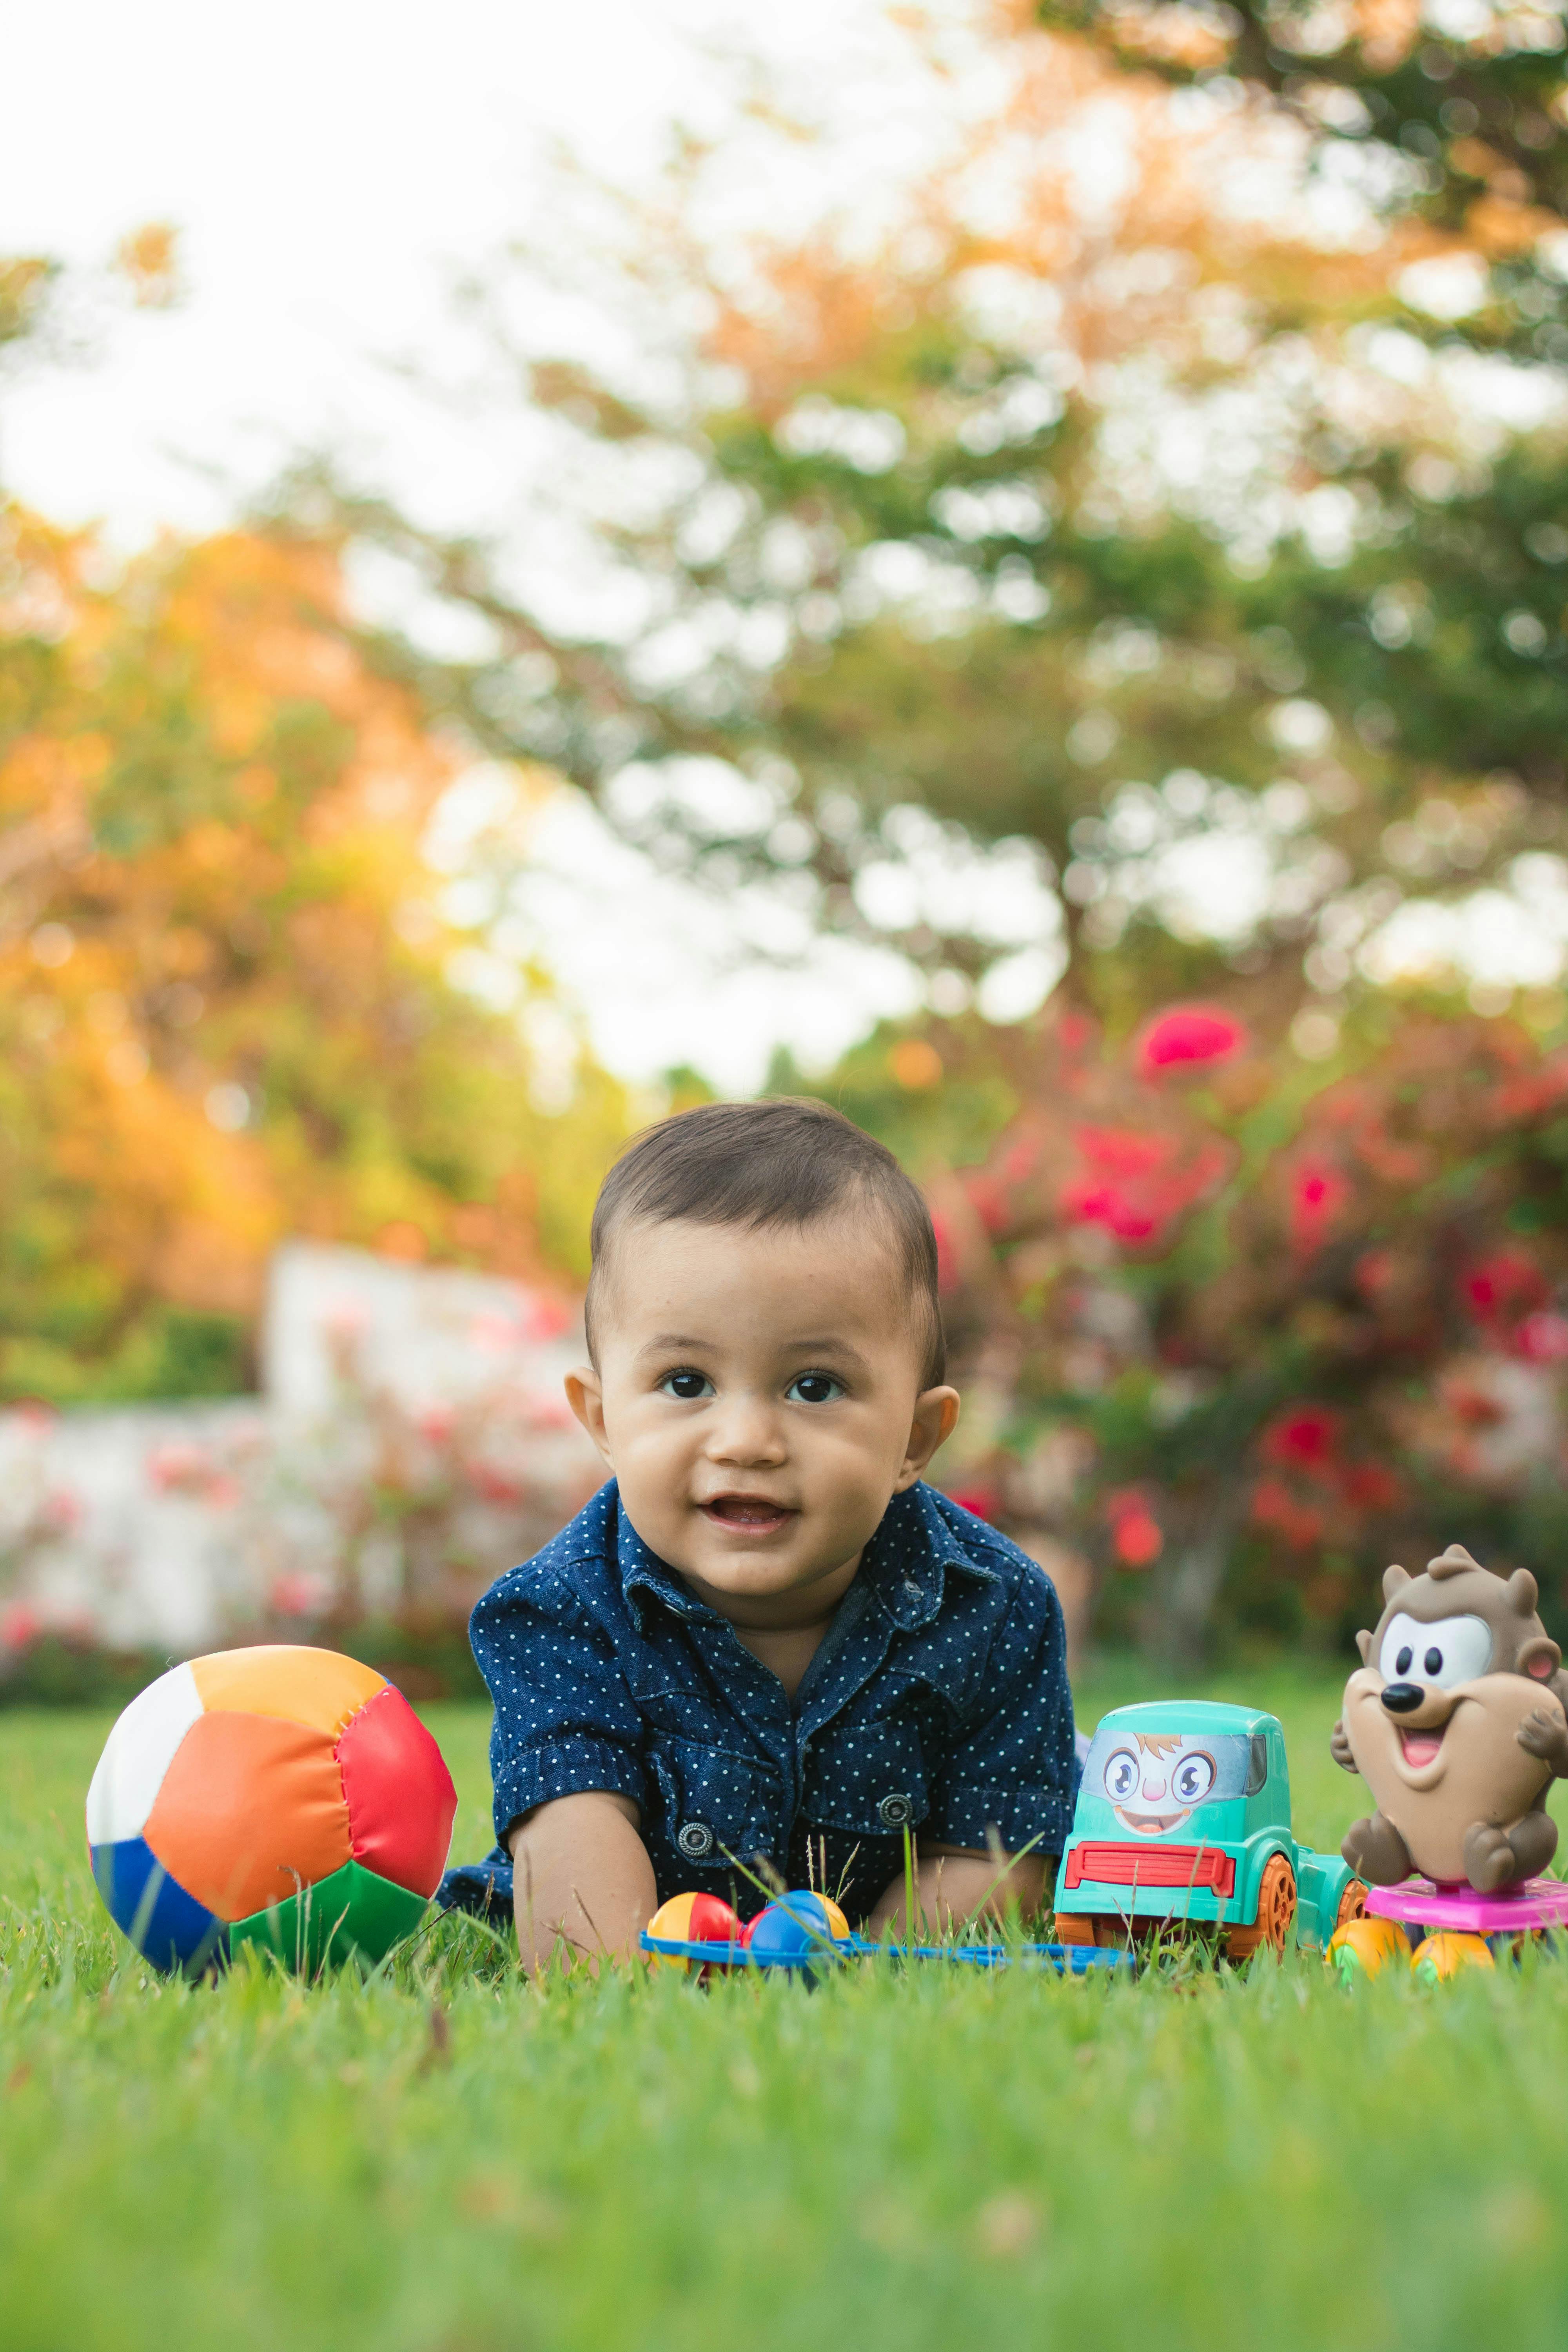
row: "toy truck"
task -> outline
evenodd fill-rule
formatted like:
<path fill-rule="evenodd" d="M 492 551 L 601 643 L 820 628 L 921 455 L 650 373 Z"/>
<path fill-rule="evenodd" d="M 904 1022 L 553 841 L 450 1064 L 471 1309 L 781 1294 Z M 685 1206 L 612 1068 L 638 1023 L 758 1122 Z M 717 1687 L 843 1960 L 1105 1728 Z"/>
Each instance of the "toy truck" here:
<path fill-rule="evenodd" d="M 1202 1701 L 1163 1701 L 1118 1708 L 1100 1721 L 1087 1755 L 1071 1835 L 1062 1856 L 1056 1890 L 1056 1939 L 1066 1946 L 1122 1945 L 1158 1929 L 1208 1933 L 1232 1962 L 1243 1960 L 1265 1942 L 1281 1951 L 1292 1931 L 1302 1948 L 1325 1948 L 1339 1925 L 1362 1915 L 1367 1890 L 1342 1860 L 1300 1846 L 1292 1836 L 1288 1770 L 1282 1729 L 1276 1717 L 1250 1708 Z"/>

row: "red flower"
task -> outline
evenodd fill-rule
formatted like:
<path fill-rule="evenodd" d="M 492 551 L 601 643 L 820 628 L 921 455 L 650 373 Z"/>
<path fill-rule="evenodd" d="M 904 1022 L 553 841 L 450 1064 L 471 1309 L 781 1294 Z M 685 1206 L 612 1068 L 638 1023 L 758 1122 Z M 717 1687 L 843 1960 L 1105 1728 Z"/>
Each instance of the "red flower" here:
<path fill-rule="evenodd" d="M 1352 1189 L 1342 1173 L 1330 1163 L 1309 1160 L 1299 1165 L 1292 1177 L 1290 1212 L 1292 1241 L 1299 1249 L 1312 1250 L 1321 1245 L 1336 1213 L 1349 1196 Z"/>
<path fill-rule="evenodd" d="M 1251 1522 L 1263 1531 L 1279 1535 L 1291 1549 L 1309 1550 L 1321 1540 L 1323 1530 L 1323 1517 L 1318 1510 L 1299 1503 L 1283 1480 L 1268 1475 L 1257 1481 L 1251 1501 Z"/>
<path fill-rule="evenodd" d="M 1521 1253 L 1502 1251 L 1477 1264 L 1464 1279 L 1463 1295 L 1471 1313 L 1483 1324 L 1518 1318 L 1542 1305 L 1546 1293 L 1546 1284 L 1533 1262 Z"/>
<path fill-rule="evenodd" d="M 1155 1239 L 1202 1196 L 1223 1171 L 1226 1159 L 1222 1146 L 1205 1147 L 1182 1161 L 1177 1143 L 1170 1137 L 1130 1129 L 1085 1127 L 1074 1130 L 1073 1141 L 1085 1166 L 1063 1186 L 1058 1199 L 1062 1213 L 1080 1223 L 1103 1224 L 1119 1241 L 1134 1244 Z"/>
<path fill-rule="evenodd" d="M 1274 1422 L 1265 1433 L 1259 1449 L 1264 1458 L 1281 1466 L 1321 1475 L 1329 1467 L 1341 1433 L 1340 1417 L 1324 1407 L 1308 1406 L 1292 1410 Z"/>
<path fill-rule="evenodd" d="M 1342 1484 L 1346 1499 L 1356 1509 L 1367 1512 L 1381 1512 L 1392 1509 L 1400 1499 L 1401 1488 L 1398 1481 L 1385 1466 L 1373 1463 L 1363 1463 L 1349 1467 L 1343 1474 Z"/>
<path fill-rule="evenodd" d="M 1138 1051 L 1139 1064 L 1147 1076 L 1181 1065 L 1200 1065 L 1228 1060 L 1246 1049 L 1249 1034 L 1242 1023 L 1218 1008 L 1195 1004 L 1172 1007 L 1155 1018 L 1143 1034 Z"/>
<path fill-rule="evenodd" d="M 956 1290 L 959 1283 L 959 1270 L 952 1244 L 951 1230 L 945 1219 L 934 1213 L 931 1216 L 936 1247 L 939 1291 L 945 1295 Z"/>
<path fill-rule="evenodd" d="M 522 1500 L 527 1490 L 524 1485 L 489 1464 L 479 1462 L 470 1465 L 469 1475 L 472 1485 L 481 1498 L 489 1503 L 503 1506 L 515 1504 Z"/>
<path fill-rule="evenodd" d="M 1106 1511 L 1110 1523 L 1111 1549 L 1121 1566 L 1139 1571 L 1152 1565 L 1163 1551 L 1164 1535 L 1142 1489 L 1131 1488 L 1114 1493 L 1106 1499 Z"/>

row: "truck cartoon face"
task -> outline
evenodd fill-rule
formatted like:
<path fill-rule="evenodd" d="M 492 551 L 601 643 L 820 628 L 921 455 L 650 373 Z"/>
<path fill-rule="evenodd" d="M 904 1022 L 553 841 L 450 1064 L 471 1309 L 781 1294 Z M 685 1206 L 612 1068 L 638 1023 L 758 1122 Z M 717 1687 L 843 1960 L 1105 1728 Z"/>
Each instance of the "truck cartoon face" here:
<path fill-rule="evenodd" d="M 1292 1927 L 1300 1940 L 1323 1943 L 1362 1890 L 1340 1857 L 1318 1855 L 1297 1843 L 1292 1833 L 1289 1772 L 1279 1719 L 1260 1710 L 1204 1700 L 1142 1703 L 1113 1711 L 1097 1727 L 1085 1760 L 1073 1828 L 1058 1874 L 1058 1918 L 1063 1942 L 1107 1940 L 1157 1921 L 1219 1930 L 1232 1957 L 1245 1956 L 1262 1939 L 1279 1946 Z"/>
<path fill-rule="evenodd" d="M 1233 1732 L 1191 1733 L 1133 1730 L 1115 1716 L 1100 1726 L 1091 1745 L 1083 1775 L 1083 1792 L 1104 1796 L 1121 1825 L 1138 1838 L 1159 1838 L 1183 1828 L 1199 1808 L 1250 1794 L 1262 1787 L 1267 1772 L 1267 1739 Z"/>

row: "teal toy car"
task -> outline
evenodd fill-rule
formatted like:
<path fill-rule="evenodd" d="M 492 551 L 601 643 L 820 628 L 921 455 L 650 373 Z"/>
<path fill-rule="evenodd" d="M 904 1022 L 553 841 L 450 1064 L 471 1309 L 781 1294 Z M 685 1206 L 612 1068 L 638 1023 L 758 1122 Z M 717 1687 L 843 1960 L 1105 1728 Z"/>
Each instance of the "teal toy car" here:
<path fill-rule="evenodd" d="M 1363 1912 L 1366 1888 L 1342 1860 L 1301 1847 L 1292 1836 L 1288 1769 L 1282 1728 L 1273 1715 L 1240 1706 L 1197 1701 L 1168 1701 L 1121 1707 L 1101 1719 L 1086 1758 L 1071 1835 L 1061 1859 L 1056 1891 L 1056 1940 L 1066 1945 L 1121 1944 L 1156 1926 L 1212 1931 L 1232 1962 L 1247 1958 L 1262 1942 L 1282 1950 L 1292 1930 L 1301 1947 L 1325 1948 L 1337 1926 Z"/>

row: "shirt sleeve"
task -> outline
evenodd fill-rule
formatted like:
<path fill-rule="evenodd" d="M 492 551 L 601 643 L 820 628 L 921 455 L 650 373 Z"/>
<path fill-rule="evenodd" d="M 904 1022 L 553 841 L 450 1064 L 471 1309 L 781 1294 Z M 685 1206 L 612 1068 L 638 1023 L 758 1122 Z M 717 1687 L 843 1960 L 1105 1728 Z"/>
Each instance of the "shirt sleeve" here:
<path fill-rule="evenodd" d="M 597 1789 L 625 1794 L 647 1811 L 649 1792 L 641 1752 L 643 1723 L 606 1635 L 588 1620 L 569 1590 L 557 1582 L 521 1577 L 502 1580 L 479 1601 L 469 1622 L 473 1651 L 495 1705 L 490 1752 L 496 1834 L 501 1841 L 521 1816 L 554 1798 Z"/>
<path fill-rule="evenodd" d="M 1064 1628 L 1059 1602 L 1047 1576 L 1029 1562 L 992 1643 L 979 1710 L 956 1738 L 937 1775 L 923 1833 L 942 1843 L 982 1850 L 993 1831 L 1007 1851 L 1059 1855 L 1070 1832 L 1079 1776 L 1071 1696 L 1066 1672 Z"/>

